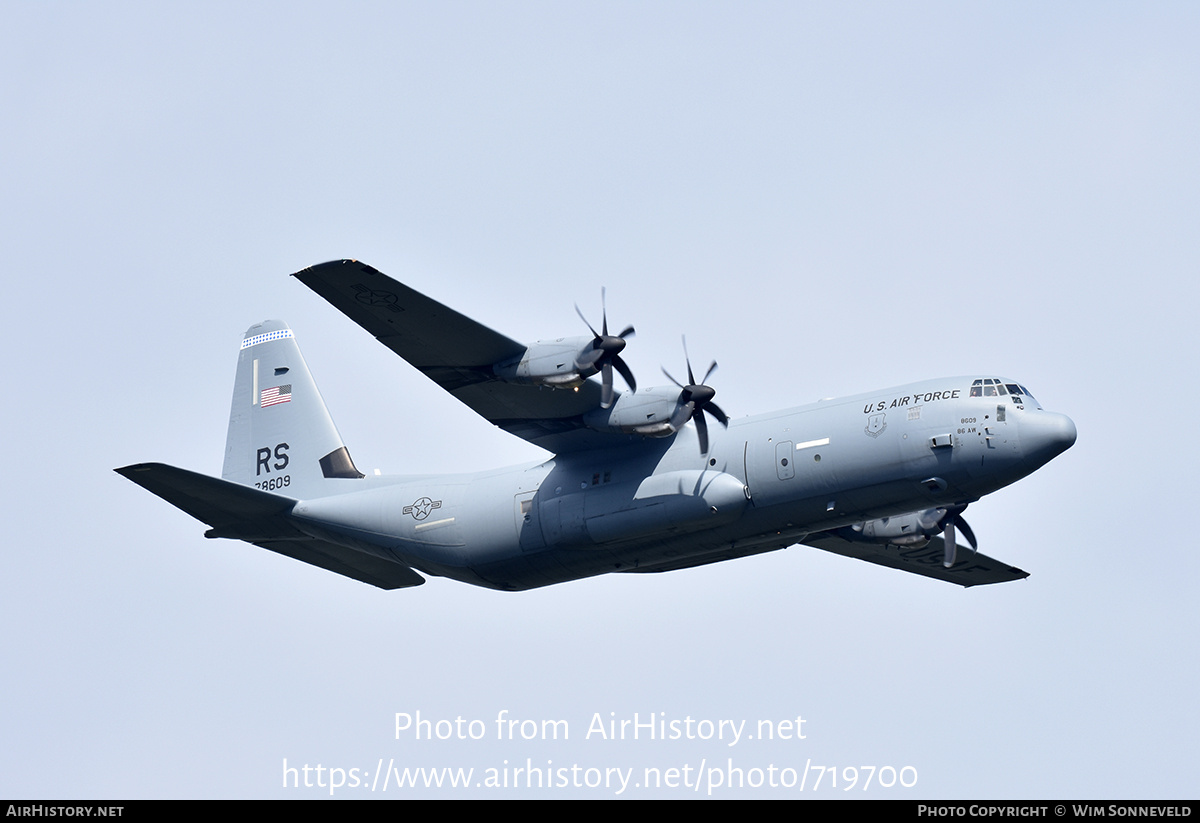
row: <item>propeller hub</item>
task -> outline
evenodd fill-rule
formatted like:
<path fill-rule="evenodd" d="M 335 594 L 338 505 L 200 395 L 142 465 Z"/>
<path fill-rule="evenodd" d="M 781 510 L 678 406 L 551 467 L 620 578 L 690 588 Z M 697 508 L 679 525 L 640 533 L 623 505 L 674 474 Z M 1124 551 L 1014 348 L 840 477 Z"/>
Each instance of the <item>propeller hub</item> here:
<path fill-rule="evenodd" d="M 620 337 L 614 336 L 606 336 L 599 339 L 597 347 L 601 350 L 610 355 L 620 353 L 626 346 L 626 341 Z"/>

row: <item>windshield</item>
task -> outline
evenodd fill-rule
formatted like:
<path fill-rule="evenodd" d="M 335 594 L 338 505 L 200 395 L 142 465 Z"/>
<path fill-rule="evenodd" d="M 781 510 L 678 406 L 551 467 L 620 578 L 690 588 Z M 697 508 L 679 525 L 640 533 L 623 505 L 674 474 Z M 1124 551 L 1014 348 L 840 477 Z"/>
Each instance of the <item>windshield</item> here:
<path fill-rule="evenodd" d="M 1012 402 L 1019 405 L 1024 405 L 1027 401 L 1036 405 L 1037 401 L 1029 390 L 1022 385 L 1012 382 L 1006 382 L 998 378 L 980 378 L 973 381 L 970 391 L 970 397 L 992 397 L 1003 396 L 1011 398 Z"/>

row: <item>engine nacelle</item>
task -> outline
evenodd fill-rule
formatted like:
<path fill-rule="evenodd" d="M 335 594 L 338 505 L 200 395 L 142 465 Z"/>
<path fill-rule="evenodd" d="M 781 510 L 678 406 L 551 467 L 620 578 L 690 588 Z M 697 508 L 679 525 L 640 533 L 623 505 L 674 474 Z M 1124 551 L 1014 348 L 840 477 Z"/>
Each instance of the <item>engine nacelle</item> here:
<path fill-rule="evenodd" d="M 509 382 L 543 385 L 555 388 L 573 388 L 582 385 L 588 377 L 597 373 L 598 369 L 593 365 L 580 365 L 580 357 L 592 349 L 593 337 L 572 337 L 546 341 L 538 341 L 529 346 L 521 357 L 495 365 L 493 371 L 499 379 Z"/>
<path fill-rule="evenodd" d="M 876 519 L 839 529 L 835 532 L 849 541 L 920 547 L 926 545 L 931 537 L 939 534 L 943 531 L 947 508 L 935 508 L 901 515 Z"/>
<path fill-rule="evenodd" d="M 601 431 L 618 431 L 624 433 L 655 437 L 667 437 L 676 432 L 670 421 L 678 406 L 679 390 L 669 387 L 654 387 L 631 393 L 622 394 L 610 409 L 596 409 L 584 416 L 584 422 L 590 428 Z"/>

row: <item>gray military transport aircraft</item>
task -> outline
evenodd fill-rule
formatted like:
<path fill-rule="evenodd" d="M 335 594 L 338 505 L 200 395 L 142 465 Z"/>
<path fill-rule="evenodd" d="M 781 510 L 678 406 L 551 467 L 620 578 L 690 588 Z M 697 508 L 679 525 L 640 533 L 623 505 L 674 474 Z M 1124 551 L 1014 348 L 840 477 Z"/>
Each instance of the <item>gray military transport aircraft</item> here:
<path fill-rule="evenodd" d="M 551 459 L 511 468 L 457 475 L 365 476 L 354 466 L 287 324 L 271 320 L 250 327 L 241 343 L 221 480 L 156 462 L 131 465 L 115 470 L 211 527 L 205 536 L 239 539 L 386 590 L 421 585 L 424 573 L 500 590 L 523 590 L 611 572 L 661 572 L 683 569 L 802 544 L 967 587 L 1028 577 L 1028 573 L 976 552 L 976 538 L 961 515 L 968 504 L 1035 471 L 1074 443 L 1077 429 L 1067 416 L 1044 410 L 1022 383 L 983 374 L 929 381 L 732 420 L 713 402 L 712 365 L 699 382 L 687 361 L 687 384 L 640 390 L 620 354 L 634 328 L 610 335 L 604 309 L 601 330 L 582 337 L 519 344 L 356 261 L 340 260 L 308 268 L 293 275 L 490 423 L 553 453 Z M 627 393 L 613 388 L 614 369 L 630 387 Z M 706 414 L 721 425 L 709 431 Z M 956 544 L 959 531 L 971 549 Z"/>

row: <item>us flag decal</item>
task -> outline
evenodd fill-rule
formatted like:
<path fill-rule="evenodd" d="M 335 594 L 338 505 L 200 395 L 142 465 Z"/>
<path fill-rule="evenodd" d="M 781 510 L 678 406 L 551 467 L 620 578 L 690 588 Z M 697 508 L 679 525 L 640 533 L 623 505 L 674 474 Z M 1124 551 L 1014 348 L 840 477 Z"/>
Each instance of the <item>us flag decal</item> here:
<path fill-rule="evenodd" d="M 260 404 L 263 408 L 273 405 L 290 402 L 292 389 L 291 383 L 276 387 L 265 389 L 261 392 Z"/>

